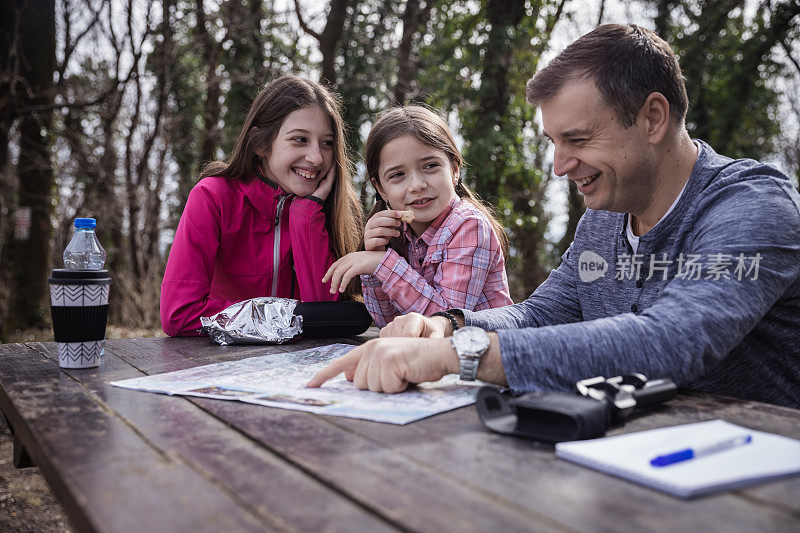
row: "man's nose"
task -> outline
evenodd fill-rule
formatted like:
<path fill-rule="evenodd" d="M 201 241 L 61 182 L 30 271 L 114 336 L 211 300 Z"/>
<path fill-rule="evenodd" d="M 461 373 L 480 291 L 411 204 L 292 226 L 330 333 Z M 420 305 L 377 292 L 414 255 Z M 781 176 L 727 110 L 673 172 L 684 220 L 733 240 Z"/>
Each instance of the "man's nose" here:
<path fill-rule="evenodd" d="M 323 161 L 322 153 L 320 147 L 314 143 L 310 143 L 308 149 L 306 153 L 305 158 L 309 163 L 316 166 L 321 164 Z"/>
<path fill-rule="evenodd" d="M 554 164 L 553 171 L 558 176 L 563 176 L 576 168 L 580 165 L 580 161 L 570 154 L 568 150 L 556 148 L 554 155 Z"/>

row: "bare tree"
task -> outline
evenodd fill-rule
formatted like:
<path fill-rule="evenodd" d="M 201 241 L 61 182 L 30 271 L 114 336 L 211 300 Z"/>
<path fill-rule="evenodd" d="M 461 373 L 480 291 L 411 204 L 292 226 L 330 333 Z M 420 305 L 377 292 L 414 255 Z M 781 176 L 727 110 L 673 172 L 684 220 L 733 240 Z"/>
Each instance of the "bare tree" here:
<path fill-rule="evenodd" d="M 600 0 L 600 4 L 599 9 L 597 22 L 596 26 L 598 26 L 602 25 L 603 21 L 604 14 L 605 8 L 605 0 Z"/>
<path fill-rule="evenodd" d="M 163 0 L 163 18 L 159 21 L 150 3 L 133 0 L 124 0 L 120 9 L 102 1 L 81 5 L 62 0 L 62 63 L 56 69 L 62 73 L 57 83 L 58 112 L 60 127 L 58 138 L 59 187 L 72 195 L 57 204 L 60 221 L 56 235 L 57 250 L 63 250 L 70 229 L 67 221 L 76 216 L 95 216 L 98 220 L 98 235 L 108 254 L 107 265 L 114 277 L 118 304 L 110 309 L 110 321 L 117 324 L 142 325 L 158 323 L 157 283 L 164 265 L 158 245 L 163 225 L 161 218 L 162 189 L 169 176 L 169 146 L 164 137 L 167 96 L 174 63 L 172 38 L 175 0 Z M 76 44 L 87 28 L 73 29 L 70 19 L 86 21 L 85 12 L 96 5 L 88 36 L 91 47 L 102 41 L 103 56 L 86 56 L 90 48 Z"/>
<path fill-rule="evenodd" d="M 125 145 L 125 179 L 129 227 L 128 236 L 128 249 L 130 265 L 133 276 L 137 279 L 143 275 L 149 262 L 142 254 L 148 249 L 143 244 L 144 221 L 153 218 L 141 209 L 151 204 L 146 200 L 150 195 L 149 184 L 151 156 L 156 139 L 160 132 L 160 127 L 166 103 L 167 85 L 167 71 L 168 65 L 165 59 L 166 47 L 162 46 L 155 62 L 159 65 L 155 89 L 155 109 L 148 119 L 153 122 L 152 126 L 141 123 L 144 110 L 142 78 L 139 68 L 133 78 L 133 84 L 135 92 L 135 100 L 131 122 L 131 134 L 127 137 Z M 145 19 L 146 27 L 135 46 L 133 38 L 134 32 L 132 21 L 133 0 L 129 0 L 127 22 L 127 26 L 135 64 L 144 61 L 143 44 L 151 36 L 151 11 L 149 2 Z M 133 147 L 134 134 L 141 124 L 142 129 L 141 147 Z M 164 26 L 162 22 L 162 34 Z"/>
<path fill-rule="evenodd" d="M 318 41 L 320 51 L 322 55 L 321 68 L 321 79 L 332 86 L 336 86 L 336 58 L 339 53 L 339 47 L 342 37 L 347 16 L 348 0 L 330 0 L 330 6 L 323 31 L 319 33 L 310 28 L 301 14 L 300 0 L 294 0 L 295 10 L 299 24 L 304 31 Z"/>
<path fill-rule="evenodd" d="M 104 2 L 96 2 L 96 6 L 89 2 L 79 6 L 68 0 L 61 0 L 61 23 L 63 30 L 62 60 L 57 67 L 56 97 L 59 101 L 62 126 L 58 135 L 65 143 L 70 155 L 71 171 L 82 182 L 81 193 L 71 196 L 70 201 L 58 204 L 63 214 L 57 226 L 55 253 L 63 249 L 70 234 L 70 225 L 66 222 L 77 216 L 101 216 L 97 206 L 101 206 L 110 213 L 122 213 L 122 203 L 115 189 L 118 154 L 116 134 L 125 91 L 134 69 L 133 64 L 123 75 L 121 65 L 125 44 L 125 36 L 118 36 L 115 31 L 111 6 Z M 108 72 L 101 72 L 88 83 L 67 74 L 68 66 L 83 39 L 88 37 L 94 40 L 103 39 L 113 54 Z M 103 217 L 96 231 L 108 253 L 108 268 L 113 272 L 119 271 L 124 261 L 123 248 L 123 217 Z M 91 20 L 73 36 L 73 18 L 79 18 L 86 9 L 93 14 Z M 95 93 L 85 85 L 104 87 Z M 97 116 L 97 123 L 86 119 L 92 116 Z"/>

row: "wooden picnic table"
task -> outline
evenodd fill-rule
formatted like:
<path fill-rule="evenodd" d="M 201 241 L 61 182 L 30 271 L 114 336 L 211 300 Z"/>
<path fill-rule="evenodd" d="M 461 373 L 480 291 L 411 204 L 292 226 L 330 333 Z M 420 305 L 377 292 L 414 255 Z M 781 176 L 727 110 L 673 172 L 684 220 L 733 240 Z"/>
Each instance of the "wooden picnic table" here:
<path fill-rule="evenodd" d="M 275 352 L 298 350 L 333 342 L 363 342 L 363 338 L 308 340 L 277 346 L 218 346 L 206 338 L 144 338 L 107 341 L 106 365 L 95 369 L 67 370 L 58 368 L 56 343 L 0 344 L 0 406 L 15 434 L 17 463 L 24 463 L 28 455 L 40 469 L 76 527 L 83 531 L 222 531 L 227 532 L 277 530 L 310 531 L 633 531 L 800 531 L 800 478 L 794 477 L 746 489 L 685 501 L 555 458 L 552 446 L 491 433 L 483 428 L 472 405 L 403 426 L 320 415 L 235 402 L 140 392 L 110 386 L 108 382 Z M 685 393 L 645 416 L 635 417 L 612 434 L 719 418 L 760 430 L 800 438 L 800 411 L 755 402 Z"/>

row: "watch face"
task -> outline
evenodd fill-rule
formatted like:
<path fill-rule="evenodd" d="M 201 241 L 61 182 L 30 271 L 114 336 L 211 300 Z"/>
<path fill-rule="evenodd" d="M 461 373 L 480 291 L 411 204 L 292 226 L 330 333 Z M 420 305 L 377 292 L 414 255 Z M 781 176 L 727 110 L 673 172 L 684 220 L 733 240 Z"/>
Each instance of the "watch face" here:
<path fill-rule="evenodd" d="M 453 335 L 453 341 L 460 355 L 462 354 L 466 355 L 470 354 L 477 355 L 481 354 L 488 349 L 490 342 L 488 336 L 484 330 L 478 327 L 466 326 L 455 331 Z"/>

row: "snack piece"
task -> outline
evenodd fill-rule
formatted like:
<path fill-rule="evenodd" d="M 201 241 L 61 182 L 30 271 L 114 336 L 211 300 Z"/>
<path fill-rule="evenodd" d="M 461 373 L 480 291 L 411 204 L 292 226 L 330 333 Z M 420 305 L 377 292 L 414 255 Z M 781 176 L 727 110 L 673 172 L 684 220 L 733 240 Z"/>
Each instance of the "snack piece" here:
<path fill-rule="evenodd" d="M 399 212 L 401 216 L 401 221 L 404 223 L 409 223 L 413 222 L 415 218 L 415 213 L 411 210 L 406 210 L 404 211 L 399 211 Z"/>

